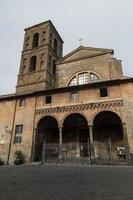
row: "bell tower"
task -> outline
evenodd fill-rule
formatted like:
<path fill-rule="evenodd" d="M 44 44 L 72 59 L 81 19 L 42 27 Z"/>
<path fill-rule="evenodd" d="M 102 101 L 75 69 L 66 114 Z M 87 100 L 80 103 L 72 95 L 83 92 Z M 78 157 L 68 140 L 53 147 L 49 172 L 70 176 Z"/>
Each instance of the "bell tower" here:
<path fill-rule="evenodd" d="M 25 32 L 23 48 L 21 58 L 20 66 L 17 83 L 16 89 L 16 93 L 18 94 L 22 94 L 54 88 L 55 87 L 56 79 L 56 61 L 60 60 L 62 56 L 63 42 L 63 41 L 50 20 L 47 21 L 25 29 Z"/>

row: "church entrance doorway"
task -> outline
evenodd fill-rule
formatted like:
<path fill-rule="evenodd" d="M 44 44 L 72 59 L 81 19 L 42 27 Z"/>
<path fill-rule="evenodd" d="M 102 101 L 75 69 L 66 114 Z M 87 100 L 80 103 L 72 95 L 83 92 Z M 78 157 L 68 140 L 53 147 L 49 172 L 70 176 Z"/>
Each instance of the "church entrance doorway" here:
<path fill-rule="evenodd" d="M 63 140 L 62 153 L 63 159 L 64 161 L 69 160 L 71 161 L 80 160 L 84 158 L 87 160 L 90 159 L 90 150 L 89 131 L 88 124 L 86 119 L 83 115 L 76 113 L 72 114 L 71 114 L 64 120 L 63 127 Z"/>

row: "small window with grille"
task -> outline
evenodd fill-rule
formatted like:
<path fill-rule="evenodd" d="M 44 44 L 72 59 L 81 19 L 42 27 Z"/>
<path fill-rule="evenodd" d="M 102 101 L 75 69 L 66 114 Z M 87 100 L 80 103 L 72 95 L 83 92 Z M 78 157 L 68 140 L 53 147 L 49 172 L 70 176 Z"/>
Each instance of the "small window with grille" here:
<path fill-rule="evenodd" d="M 106 87 L 102 87 L 101 89 L 100 87 L 100 97 L 107 97 L 108 95 L 108 91 Z"/>
<path fill-rule="evenodd" d="M 15 144 L 20 144 L 22 141 L 22 135 L 23 129 L 23 125 L 16 125 L 15 130 L 14 143 Z"/>
<path fill-rule="evenodd" d="M 52 100 L 52 96 L 46 96 L 45 99 L 45 103 L 47 104 L 51 104 Z"/>
<path fill-rule="evenodd" d="M 24 107 L 25 103 L 25 98 L 20 98 L 19 101 L 19 107 Z"/>
<path fill-rule="evenodd" d="M 75 91 L 77 92 L 71 92 L 70 95 L 70 101 L 73 102 L 80 100 L 79 99 L 79 92 Z"/>

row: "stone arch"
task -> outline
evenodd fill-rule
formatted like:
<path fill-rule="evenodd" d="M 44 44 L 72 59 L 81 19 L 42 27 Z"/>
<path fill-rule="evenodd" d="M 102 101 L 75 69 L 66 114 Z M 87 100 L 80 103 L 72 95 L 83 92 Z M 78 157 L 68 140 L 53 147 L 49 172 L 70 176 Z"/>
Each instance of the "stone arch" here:
<path fill-rule="evenodd" d="M 96 151 L 96 154 L 99 159 L 103 159 L 107 160 L 111 159 L 119 161 L 125 159 L 125 154 L 123 151 L 123 154 L 119 154 L 118 149 L 120 148 L 124 148 L 125 144 L 124 143 L 124 135 L 123 131 L 122 122 L 121 118 L 118 113 L 113 111 L 107 110 L 103 110 L 95 114 L 93 121 L 93 133 L 94 143 Z"/>
<path fill-rule="evenodd" d="M 88 124 L 90 124 L 90 122 L 88 118 L 83 112 L 77 112 L 79 111 L 75 112 L 77 111 L 73 112 L 70 112 L 64 115 L 62 119 L 61 120 L 60 125 L 63 126 L 63 123 L 66 118 L 70 115 L 76 113 L 77 114 L 81 114 L 83 117 L 84 115 L 84 117 L 87 121 Z"/>
<path fill-rule="evenodd" d="M 60 123 L 58 119 L 55 115 L 53 115 L 47 114 L 49 115 L 44 114 L 40 116 L 36 119 L 35 124 L 35 129 L 37 129 L 38 122 L 43 118 L 47 116 L 49 116 L 55 118 L 58 123 L 58 128 L 60 124 Z"/>
<path fill-rule="evenodd" d="M 76 142 L 76 137 L 80 136 L 78 137 L 80 143 L 80 139 L 84 140 L 90 137 L 89 136 L 88 122 L 85 116 L 80 113 L 75 113 L 75 112 L 73 113 L 69 113 L 69 115 L 67 115 L 63 122 L 63 137 L 64 143 L 65 141 L 66 143 L 68 138 L 68 142 L 72 142 Z M 86 134 L 86 138 L 83 138 L 83 134 L 85 136 Z M 86 141 L 87 143 L 87 140 Z"/>
<path fill-rule="evenodd" d="M 122 122 L 123 120 L 123 118 L 119 112 L 112 109 L 102 109 L 100 110 L 99 110 L 93 114 L 93 116 L 91 118 L 91 123 L 93 124 L 95 117 L 100 113 L 105 111 L 106 112 L 107 111 L 112 112 L 119 116 L 119 117 L 121 120 Z"/>
<path fill-rule="evenodd" d="M 44 144 L 53 144 L 57 143 L 58 145 L 59 141 L 59 135 L 58 122 L 54 117 L 49 115 L 44 115 L 46 116 L 41 117 L 36 124 L 36 128 L 35 141 L 35 152 L 34 159 L 35 161 L 39 161 L 42 160 L 42 155 L 44 150 L 43 147 L 44 149 Z"/>

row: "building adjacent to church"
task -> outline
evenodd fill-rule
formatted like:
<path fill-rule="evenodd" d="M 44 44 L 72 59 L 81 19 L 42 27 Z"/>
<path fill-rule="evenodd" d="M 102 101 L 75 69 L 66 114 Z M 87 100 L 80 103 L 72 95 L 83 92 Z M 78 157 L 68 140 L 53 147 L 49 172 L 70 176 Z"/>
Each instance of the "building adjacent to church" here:
<path fill-rule="evenodd" d="M 14 153 L 17 149 L 22 151 L 26 158 L 26 162 L 44 161 L 71 162 L 105 163 L 109 162 L 113 163 L 125 163 L 129 162 L 133 148 L 133 78 L 124 76 L 122 70 L 121 60 L 114 58 L 114 52 L 112 49 L 96 48 L 81 46 L 63 57 L 62 55 L 63 47 L 63 41 L 50 20 L 25 29 L 24 41 L 16 89 L 15 94 L 4 95 L 0 96 L 0 157 L 7 163 L 13 163 L 14 157 Z"/>

